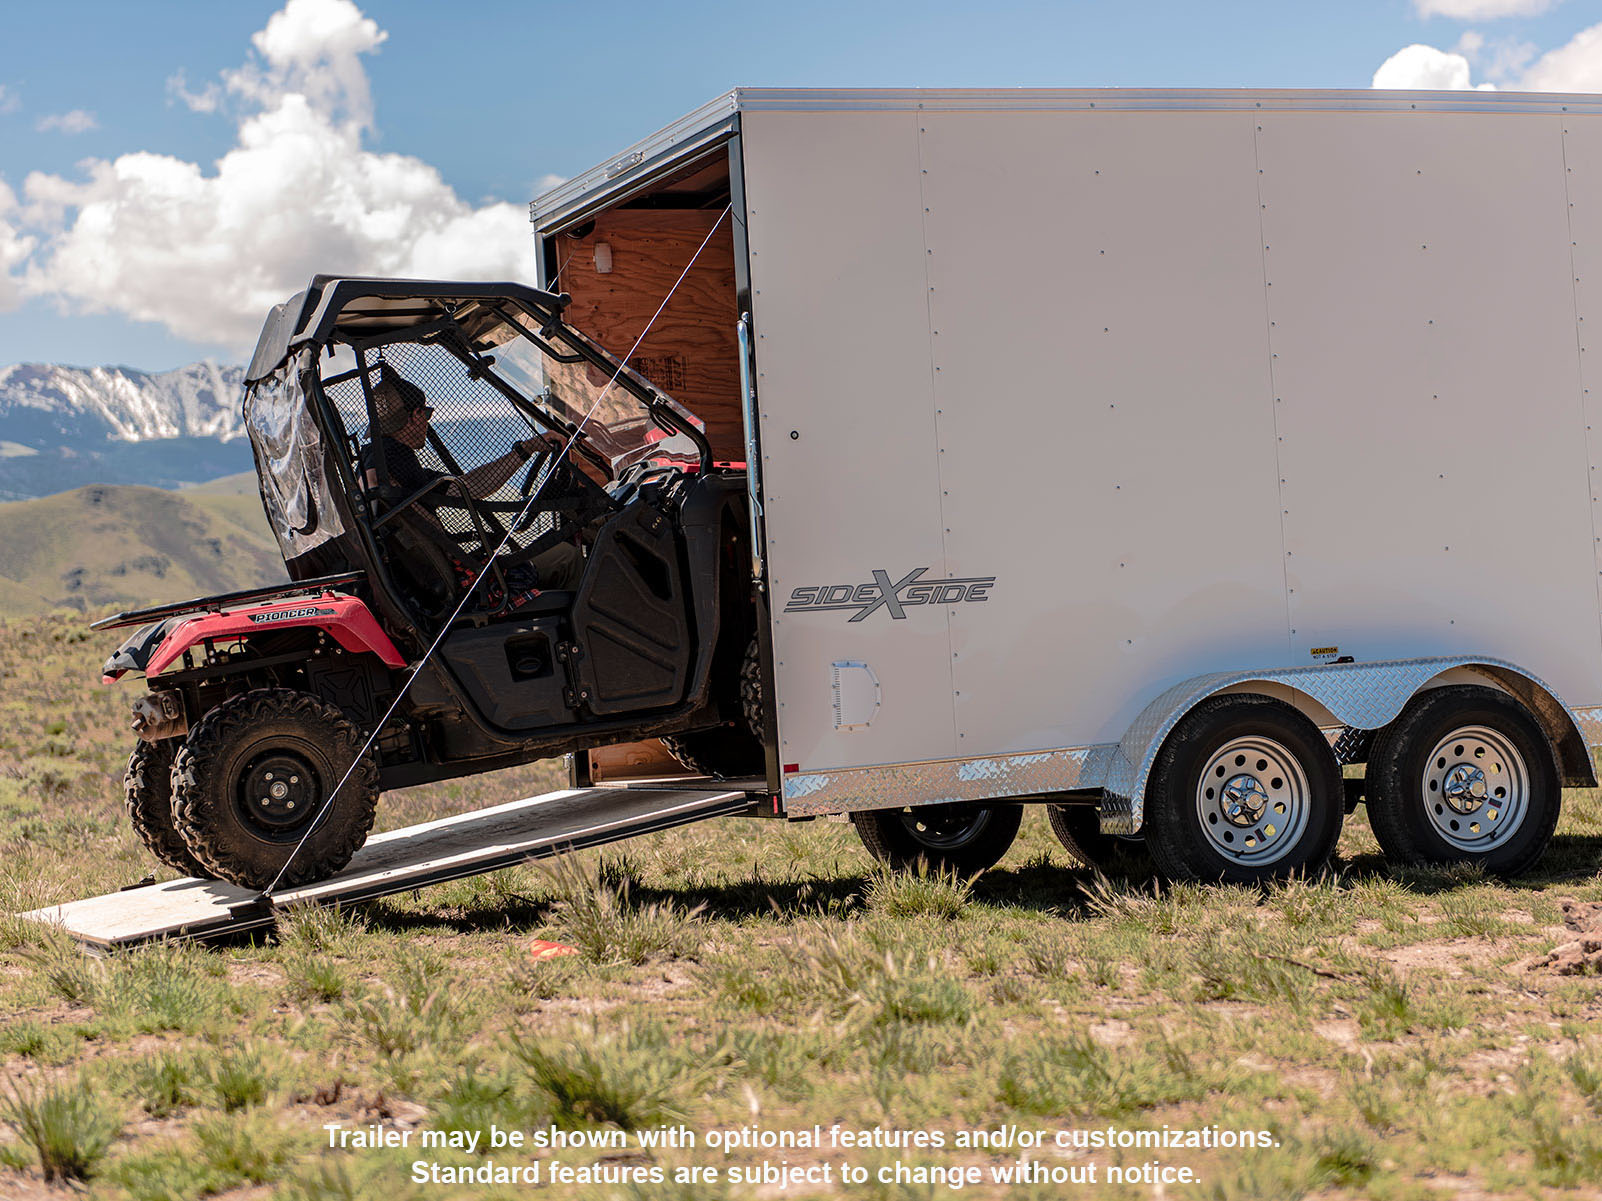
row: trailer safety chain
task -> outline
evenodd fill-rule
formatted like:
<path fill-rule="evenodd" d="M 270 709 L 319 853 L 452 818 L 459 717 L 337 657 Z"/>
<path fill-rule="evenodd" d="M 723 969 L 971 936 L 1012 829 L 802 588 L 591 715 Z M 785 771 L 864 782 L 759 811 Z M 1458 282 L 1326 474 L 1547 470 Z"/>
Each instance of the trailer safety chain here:
<path fill-rule="evenodd" d="M 308 838 L 320 825 L 337 796 L 392 716 L 412 684 L 435 653 L 488 572 L 484 572 L 470 583 L 453 611 L 446 617 L 432 641 L 421 657 L 410 667 L 402 684 L 388 708 L 369 734 L 351 764 L 319 807 L 313 819 L 271 882 L 251 904 L 270 903 L 270 899 Z M 561 463 L 568 455 L 594 414 L 610 393 L 627 364 L 643 342 L 732 209 L 732 205 L 726 205 L 627 353 L 619 358 L 619 365 L 570 435 L 552 463 Z M 549 471 L 532 491 L 516 518 L 507 525 L 506 533 L 487 561 L 493 563 L 510 542 L 513 532 L 532 509 L 555 473 Z"/>

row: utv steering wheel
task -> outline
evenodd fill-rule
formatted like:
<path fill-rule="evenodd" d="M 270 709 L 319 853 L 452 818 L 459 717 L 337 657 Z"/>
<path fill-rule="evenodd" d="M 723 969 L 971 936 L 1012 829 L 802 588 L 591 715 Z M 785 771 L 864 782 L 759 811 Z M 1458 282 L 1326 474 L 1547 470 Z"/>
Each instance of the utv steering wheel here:
<path fill-rule="evenodd" d="M 555 448 L 549 448 L 532 454 L 528 462 L 527 468 L 519 487 L 520 495 L 525 499 L 530 496 L 541 473 L 550 463 L 553 456 L 557 454 Z M 566 463 L 563 455 L 562 463 L 555 466 L 552 471 L 553 478 L 546 486 L 559 486 L 563 481 L 557 477 L 562 465 Z"/>

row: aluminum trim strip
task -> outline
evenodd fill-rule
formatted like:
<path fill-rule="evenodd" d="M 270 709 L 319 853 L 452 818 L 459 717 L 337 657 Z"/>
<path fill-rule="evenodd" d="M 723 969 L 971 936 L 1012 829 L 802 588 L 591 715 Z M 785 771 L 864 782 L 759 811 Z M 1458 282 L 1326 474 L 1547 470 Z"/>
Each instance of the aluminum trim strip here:
<path fill-rule="evenodd" d="M 1144 791 L 1159 748 L 1180 719 L 1202 700 L 1234 685 L 1259 682 L 1287 687 L 1320 703 L 1342 723 L 1342 735 L 1377 729 L 1391 722 L 1422 685 L 1451 668 L 1483 668 L 1518 676 L 1553 696 L 1587 745 L 1602 776 L 1602 707 L 1572 710 L 1540 679 L 1509 661 L 1468 656 L 1211 673 L 1182 681 L 1154 698 L 1118 743 L 1003 755 L 795 774 L 784 779 L 783 794 L 786 816 L 799 817 L 931 804 L 967 802 L 1101 788 L 1100 822 L 1103 833 L 1135 835 L 1142 826 Z"/>
<path fill-rule="evenodd" d="M 731 90 L 595 166 L 533 199 L 529 204 L 530 220 L 540 237 L 558 231 L 574 217 L 607 196 L 627 194 L 676 165 L 678 161 L 706 149 L 733 131 L 738 117 L 738 93 Z"/>
<path fill-rule="evenodd" d="M 1100 787 L 1116 746 L 1109 744 L 1045 751 L 793 775 L 785 778 L 783 796 L 786 815 L 795 817 L 930 804 L 966 802 Z"/>
<path fill-rule="evenodd" d="M 1082 111 L 1092 109 L 1118 111 L 1186 110 L 1203 111 L 1311 111 L 1450 112 L 1487 111 L 1514 113 L 1602 112 L 1602 96 L 1582 93 L 1544 93 L 1275 89 L 842 89 L 742 88 L 733 93 L 740 111 Z"/>

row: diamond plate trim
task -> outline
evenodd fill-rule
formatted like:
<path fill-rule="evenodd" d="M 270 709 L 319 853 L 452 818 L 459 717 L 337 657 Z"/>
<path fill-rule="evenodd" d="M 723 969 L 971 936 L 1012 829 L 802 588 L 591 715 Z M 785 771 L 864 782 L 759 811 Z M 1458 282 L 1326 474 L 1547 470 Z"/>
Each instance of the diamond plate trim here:
<path fill-rule="evenodd" d="M 1278 684 L 1304 694 L 1328 709 L 1345 727 L 1336 742 L 1351 747 L 1394 719 L 1421 686 L 1446 670 L 1463 667 L 1479 670 L 1534 706 L 1555 693 L 1537 677 L 1507 661 L 1486 658 L 1444 657 L 1357 664 L 1335 664 L 1207 674 L 1182 681 L 1163 692 L 1147 706 L 1118 743 L 1019 754 L 798 774 L 785 778 L 783 788 L 786 815 L 797 817 L 922 805 L 1024 797 L 1064 791 L 1103 789 L 1099 827 L 1107 834 L 1134 835 L 1142 825 L 1144 790 L 1158 750 L 1175 725 L 1198 703 L 1228 687 L 1248 683 Z M 1558 699 L 1557 707 L 1592 756 L 1594 769 L 1602 779 L 1602 706 L 1574 711 Z"/>
<path fill-rule="evenodd" d="M 1598 779 L 1602 779 L 1602 707 L 1586 707 L 1570 711 L 1571 715 L 1577 719 L 1578 732 L 1590 755 L 1593 772 Z"/>
<path fill-rule="evenodd" d="M 1101 810 L 1101 829 L 1108 834 L 1135 834 L 1143 821 L 1144 792 L 1158 751 L 1171 730 L 1195 705 L 1226 688 L 1245 683 L 1281 684 L 1320 703 L 1347 727 L 1373 731 L 1392 721 L 1421 686 L 1444 671 L 1464 667 L 1479 670 L 1505 684 L 1509 675 L 1534 686 L 1555 698 L 1556 694 L 1538 678 L 1509 661 L 1479 657 L 1440 657 L 1358 664 L 1313 665 L 1266 671 L 1222 672 L 1195 677 L 1169 688 L 1145 709 L 1118 745 L 1118 753 L 1105 785 L 1107 796 Z M 1558 700 L 1562 712 L 1578 731 L 1575 713 Z"/>
<path fill-rule="evenodd" d="M 1100 786 L 1106 774 L 1106 765 L 1116 748 L 1110 744 L 1021 754 L 794 775 L 785 779 L 783 795 L 787 817 L 1018 797 Z"/>
<path fill-rule="evenodd" d="M 1374 737 L 1375 731 L 1343 726 L 1334 731 L 1325 732 L 1327 736 L 1332 733 L 1331 748 L 1339 764 L 1343 766 L 1366 761 Z"/>

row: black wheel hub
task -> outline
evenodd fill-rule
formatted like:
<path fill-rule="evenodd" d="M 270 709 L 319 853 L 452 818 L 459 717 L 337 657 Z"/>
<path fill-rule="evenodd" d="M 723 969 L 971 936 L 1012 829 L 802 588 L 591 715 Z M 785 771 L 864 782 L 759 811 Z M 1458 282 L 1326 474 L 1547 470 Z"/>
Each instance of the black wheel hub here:
<path fill-rule="evenodd" d="M 288 841 L 298 836 L 304 826 L 312 817 L 321 798 L 322 782 L 316 770 L 306 757 L 293 751 L 280 749 L 264 753 L 251 760 L 242 774 L 236 796 L 236 807 L 248 826 L 262 836 L 272 841 Z"/>
<path fill-rule="evenodd" d="M 933 849 L 955 849 L 966 845 L 981 834 L 990 821 L 991 810 L 983 806 L 952 804 L 914 807 L 901 813 L 902 825 L 920 845 Z"/>

